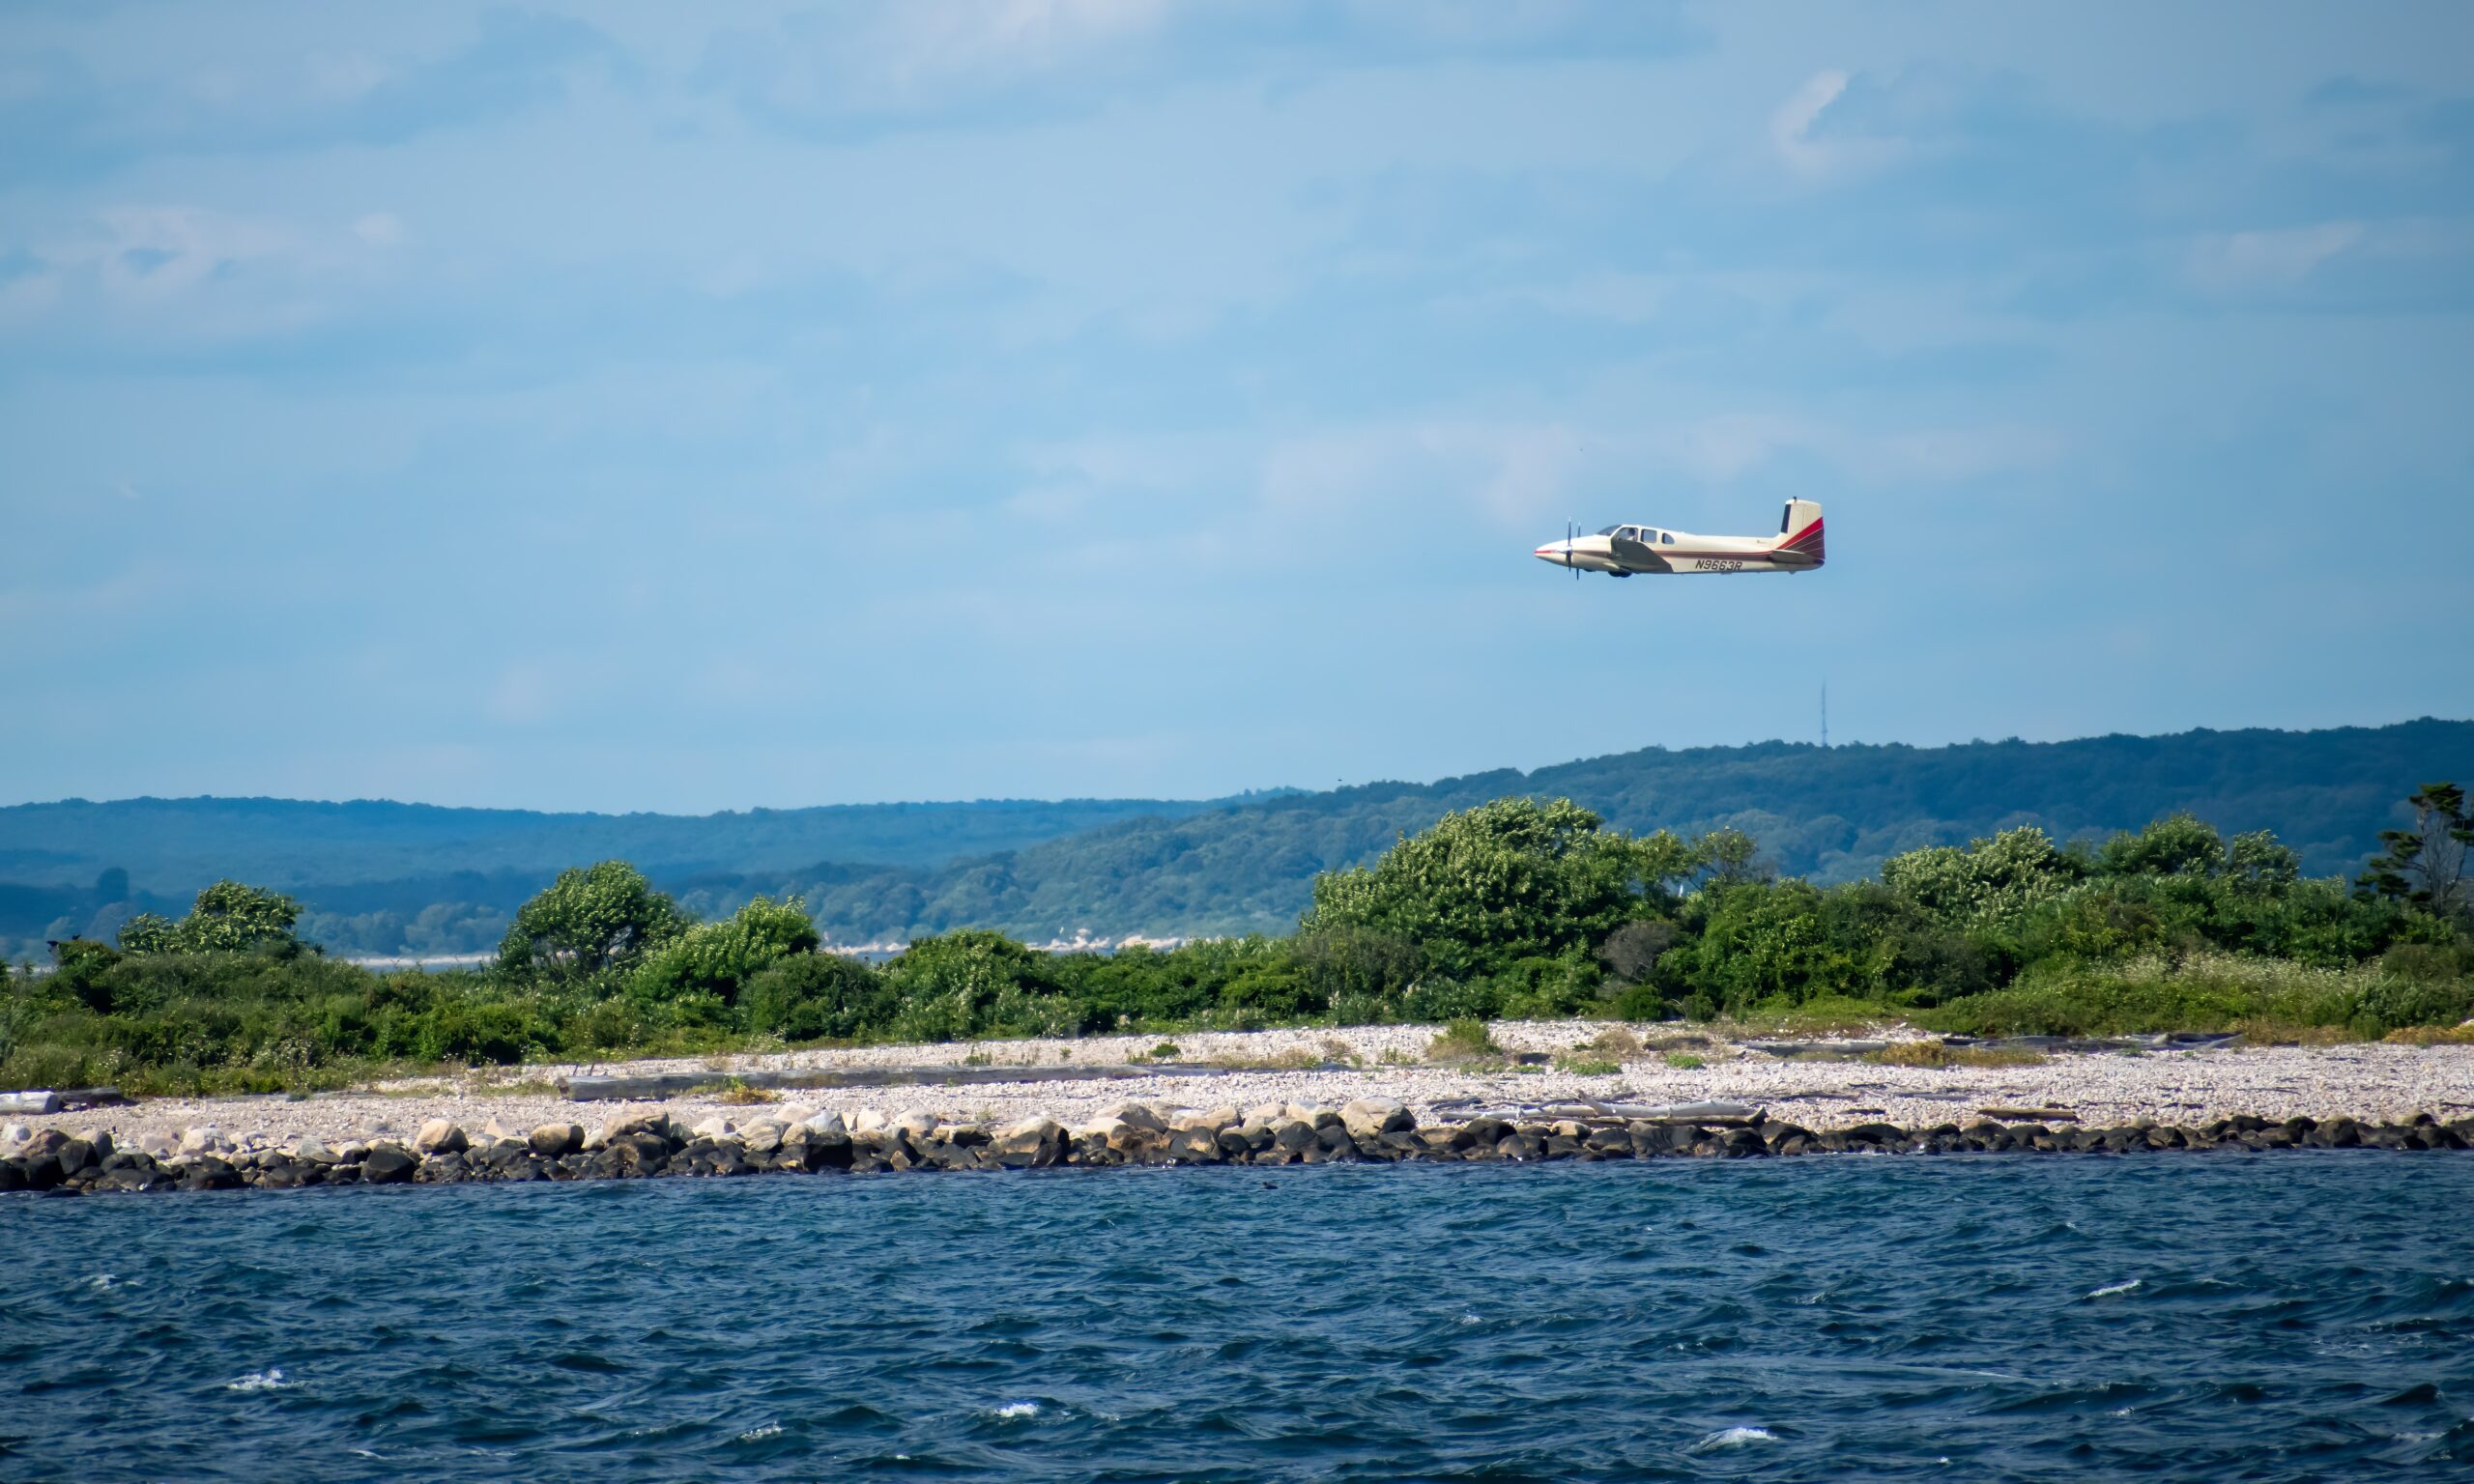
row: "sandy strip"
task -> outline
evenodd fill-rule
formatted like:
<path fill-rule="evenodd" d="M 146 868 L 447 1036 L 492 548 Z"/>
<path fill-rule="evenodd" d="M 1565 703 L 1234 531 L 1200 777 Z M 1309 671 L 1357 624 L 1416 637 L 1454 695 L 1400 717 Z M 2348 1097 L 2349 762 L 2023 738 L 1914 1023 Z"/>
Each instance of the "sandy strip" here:
<path fill-rule="evenodd" d="M 988 1122 L 1043 1114 L 1074 1127 L 1125 1100 L 1198 1108 L 1295 1102 L 1336 1107 L 1362 1096 L 1397 1098 L 1426 1123 L 1435 1104 L 1464 1099 L 1523 1104 L 1575 1098 L 1653 1103 L 1726 1099 L 1765 1107 L 1772 1116 L 1821 1130 L 1880 1121 L 1910 1128 L 1973 1121 L 1984 1106 L 2073 1109 L 2089 1127 L 2149 1120 L 2187 1127 L 2237 1115 L 2402 1121 L 2426 1112 L 2443 1121 L 2474 1115 L 2474 1046 L 2342 1045 L 2057 1056 L 2040 1065 L 2012 1068 L 1903 1068 L 1853 1062 L 1781 1060 L 1724 1038 L 1689 1050 L 1708 1061 L 1702 1069 L 1674 1069 L 1657 1048 L 1626 1058 L 1616 1072 L 1585 1076 L 1554 1069 L 1481 1071 L 1419 1065 L 1436 1028 L 1395 1026 L 1173 1035 L 1179 1061 L 1266 1061 L 1299 1051 L 1359 1064 L 1344 1070 L 1257 1070 L 1218 1076 L 783 1092 L 783 1108 L 929 1112 L 953 1122 Z M 14 1120 L 30 1127 L 106 1128 L 123 1144 L 212 1124 L 233 1140 L 409 1136 L 430 1118 L 446 1117 L 475 1132 L 494 1120 L 509 1131 L 568 1120 L 592 1127 L 618 1114 L 663 1106 L 691 1124 L 719 1113 L 743 1123 L 765 1110 L 699 1096 L 656 1103 L 573 1102 L 543 1088 L 568 1072 L 978 1064 L 1047 1066 L 1121 1064 L 1161 1044 L 1158 1035 L 506 1068 L 309 1097 L 174 1099 Z M 1569 1053 L 1615 1027 L 1604 1022 L 1499 1022 L 1493 1037 L 1510 1052 Z M 1631 1027 L 1654 1047 L 1676 1032 Z"/>

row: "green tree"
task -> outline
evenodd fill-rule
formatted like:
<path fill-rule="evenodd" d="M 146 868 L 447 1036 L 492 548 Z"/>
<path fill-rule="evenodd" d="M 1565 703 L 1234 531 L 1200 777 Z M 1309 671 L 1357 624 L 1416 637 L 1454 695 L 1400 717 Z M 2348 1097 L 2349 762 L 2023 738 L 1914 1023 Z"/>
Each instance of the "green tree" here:
<path fill-rule="evenodd" d="M 749 1031 L 776 1035 L 789 1042 L 851 1041 L 888 1033 L 898 1011 L 896 995 L 881 974 L 861 960 L 832 953 L 807 953 L 782 957 L 756 974 L 741 992 L 738 1003 Z"/>
<path fill-rule="evenodd" d="M 288 896 L 223 879 L 200 891 L 189 913 L 177 928 L 176 942 L 180 950 L 195 953 L 246 951 L 264 946 L 298 947 L 292 930 L 301 914 L 300 904 Z"/>
<path fill-rule="evenodd" d="M 123 924 L 117 936 L 122 950 L 133 954 L 159 954 L 177 952 L 181 946 L 180 925 L 156 913 L 139 913 Z"/>
<path fill-rule="evenodd" d="M 1626 921 L 1671 903 L 1670 885 L 1701 869 L 1702 856 L 1666 831 L 1638 840 L 1604 828 L 1600 816 L 1568 801 L 1511 798 L 1447 814 L 1430 829 L 1401 841 L 1370 866 L 1318 874 L 1301 930 L 1310 934 L 1356 928 L 1421 946 L 1437 969 L 1453 977 L 1498 973 L 1526 958 L 1552 957 L 1597 943 Z"/>
<path fill-rule="evenodd" d="M 2042 829 L 2028 825 L 1971 842 L 1968 847 L 1935 846 L 1891 857 L 1882 867 L 1881 879 L 1886 887 L 1944 926 L 1956 928 L 2003 924 L 2065 891 L 2082 875 L 2080 862 L 2057 848 Z"/>
<path fill-rule="evenodd" d="M 2186 812 L 2176 812 L 2158 818 L 2138 833 L 2117 832 L 2104 844 L 2096 860 L 2100 873 L 2116 876 L 2144 875 L 2206 878 L 2215 876 L 2225 865 L 2227 847 L 2219 830 Z"/>
<path fill-rule="evenodd" d="M 780 902 L 760 895 L 723 922 L 696 924 L 647 956 L 631 977 L 631 991 L 644 998 L 664 1002 L 698 993 L 710 993 L 726 1004 L 734 1004 L 746 983 L 776 961 L 790 956 L 814 954 L 822 940 L 802 902 L 794 898 Z"/>
<path fill-rule="evenodd" d="M 2469 817 L 2465 790 L 2452 783 L 2428 784 L 2407 801 L 2416 815 L 2413 829 L 2382 831 L 2379 838 L 2387 849 L 2370 862 L 2359 883 L 2378 895 L 2418 904 L 2443 917 L 2474 912 L 2474 892 L 2469 892 L 2466 870 L 2468 845 L 2474 845 L 2474 817 Z"/>
<path fill-rule="evenodd" d="M 522 977 L 561 970 L 588 976 L 609 969 L 627 969 L 647 954 L 677 938 L 689 924 L 669 896 L 655 891 L 642 873 L 623 861 L 605 861 L 587 868 L 564 870 L 551 885 L 521 907 L 502 941 L 499 963 L 503 971 Z"/>
<path fill-rule="evenodd" d="M 883 972 L 899 1002 L 894 1031 L 903 1040 L 942 1042 L 989 1034 L 1069 1035 L 1081 1028 L 1078 1009 L 1048 956 L 994 932 L 964 930 L 913 941 Z"/>

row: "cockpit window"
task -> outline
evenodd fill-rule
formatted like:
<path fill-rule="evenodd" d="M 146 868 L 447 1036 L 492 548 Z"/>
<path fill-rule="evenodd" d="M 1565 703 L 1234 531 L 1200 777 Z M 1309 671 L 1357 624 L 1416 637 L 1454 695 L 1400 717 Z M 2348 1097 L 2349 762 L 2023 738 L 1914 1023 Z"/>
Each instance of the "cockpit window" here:
<path fill-rule="evenodd" d="M 1623 528 L 1616 526 L 1601 528 L 1597 534 L 1603 536 L 1615 536 L 1622 532 Z"/>

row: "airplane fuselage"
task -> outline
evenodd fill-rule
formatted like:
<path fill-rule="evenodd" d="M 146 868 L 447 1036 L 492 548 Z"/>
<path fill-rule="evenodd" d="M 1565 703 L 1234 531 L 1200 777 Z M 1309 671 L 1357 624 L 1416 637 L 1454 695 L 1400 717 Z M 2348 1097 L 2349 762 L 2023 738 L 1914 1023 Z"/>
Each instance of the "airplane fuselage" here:
<path fill-rule="evenodd" d="M 1622 525 L 1540 546 L 1532 553 L 1539 559 L 1579 572 L 1598 572 L 1613 576 L 1717 573 L 1797 572 L 1816 569 L 1824 564 L 1823 525 L 1819 504 L 1799 500 L 1789 502 L 1777 536 L 1709 536 L 1644 525 Z"/>

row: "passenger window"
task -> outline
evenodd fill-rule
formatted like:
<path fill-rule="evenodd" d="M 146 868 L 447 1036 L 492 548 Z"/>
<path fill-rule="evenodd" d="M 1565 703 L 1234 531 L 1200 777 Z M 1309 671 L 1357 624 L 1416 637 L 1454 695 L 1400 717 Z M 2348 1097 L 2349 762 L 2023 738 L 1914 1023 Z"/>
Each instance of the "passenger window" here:
<path fill-rule="evenodd" d="M 1671 545 L 1675 544 L 1675 536 L 1670 532 L 1662 533 L 1662 540 L 1663 544 Z"/>

